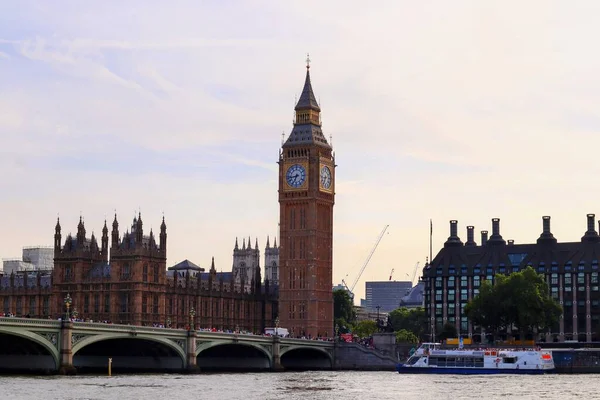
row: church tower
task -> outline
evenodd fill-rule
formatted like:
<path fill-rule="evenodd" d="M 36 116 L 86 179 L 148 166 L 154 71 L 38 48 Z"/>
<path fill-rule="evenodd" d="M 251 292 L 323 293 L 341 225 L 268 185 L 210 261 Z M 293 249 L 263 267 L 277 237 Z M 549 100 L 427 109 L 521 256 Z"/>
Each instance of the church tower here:
<path fill-rule="evenodd" d="M 279 286 L 279 249 L 277 245 L 277 241 L 275 237 L 273 246 L 271 248 L 269 239 L 268 237 L 265 249 L 265 283 L 267 279 L 270 285 L 275 286 Z"/>
<path fill-rule="evenodd" d="M 307 59 L 306 76 L 303 90 L 295 109 L 295 119 L 292 131 L 282 147 L 279 160 L 280 247 L 279 252 L 279 319 L 281 327 L 288 328 L 293 335 L 333 336 L 332 257 L 332 239 L 335 178 L 335 162 L 332 148 L 322 133 L 320 110 L 311 86 L 309 58 Z"/>

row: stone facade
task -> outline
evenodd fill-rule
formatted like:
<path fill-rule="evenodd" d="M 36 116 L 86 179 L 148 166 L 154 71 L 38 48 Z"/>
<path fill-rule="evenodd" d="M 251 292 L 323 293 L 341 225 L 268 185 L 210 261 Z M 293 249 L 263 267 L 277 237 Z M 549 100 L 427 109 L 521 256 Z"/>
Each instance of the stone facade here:
<path fill-rule="evenodd" d="M 277 291 L 268 282 L 261 284 L 260 267 L 247 285 L 246 277 L 237 285 L 230 275 L 217 274 L 213 262 L 209 273 L 199 273 L 184 268 L 167 275 L 166 266 L 167 236 L 164 218 L 160 227 L 158 243 L 151 230 L 148 236 L 144 235 L 141 215 L 134 219 L 130 228 L 120 237 L 119 224 L 115 214 L 109 243 L 108 228 L 105 221 L 99 245 L 95 236 L 87 237 L 84 222 L 80 219 L 76 236 L 67 235 L 63 245 L 60 222 L 56 223 L 54 241 L 54 270 L 50 272 L 40 271 L 0 276 L 0 313 L 37 318 L 59 318 L 64 316 L 66 309 L 64 301 L 68 294 L 72 301 L 70 310 L 83 319 L 137 325 L 165 325 L 181 328 L 193 323 L 195 327 L 262 332 L 265 326 L 272 326 L 277 312 Z"/>
<path fill-rule="evenodd" d="M 258 270 L 260 270 L 260 251 L 258 247 L 258 241 L 256 238 L 254 249 L 251 245 L 251 240 L 249 236 L 247 247 L 245 239 L 243 239 L 241 248 L 239 249 L 237 237 L 233 253 L 233 264 L 232 268 L 235 284 L 240 285 L 242 281 L 245 282 L 245 289 L 250 289 L 250 283 L 254 278 Z"/>
<path fill-rule="evenodd" d="M 333 219 L 333 210 L 335 190 L 335 162 L 332 148 L 325 138 L 321 129 L 320 109 L 312 89 L 308 65 L 303 91 L 295 108 L 295 119 L 293 129 L 281 150 L 279 160 L 280 247 L 279 258 L 280 262 L 279 279 L 280 285 L 279 314 L 280 326 L 287 328 L 292 335 L 321 336 L 331 336 L 333 331 L 332 259 Z"/>
<path fill-rule="evenodd" d="M 269 280 L 272 285 L 279 286 L 279 249 L 276 238 L 274 239 L 274 243 L 272 247 L 270 245 L 270 241 L 267 237 L 267 242 L 265 250 L 265 280 Z"/>

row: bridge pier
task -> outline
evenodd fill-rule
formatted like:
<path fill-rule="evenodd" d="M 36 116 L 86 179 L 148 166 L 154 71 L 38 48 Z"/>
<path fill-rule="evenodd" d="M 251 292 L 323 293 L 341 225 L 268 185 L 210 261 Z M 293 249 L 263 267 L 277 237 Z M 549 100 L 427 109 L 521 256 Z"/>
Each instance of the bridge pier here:
<path fill-rule="evenodd" d="M 186 363 L 185 367 L 187 372 L 201 372 L 197 365 L 196 347 L 196 343 L 197 335 L 196 331 L 189 330 L 187 335 L 186 352 Z"/>
<path fill-rule="evenodd" d="M 76 369 L 73 365 L 72 340 L 72 335 L 73 323 L 68 320 L 61 321 L 60 334 L 60 359 L 59 374 L 66 375 L 76 375 Z"/>
<path fill-rule="evenodd" d="M 272 361 L 272 371 L 276 372 L 280 372 L 284 370 L 284 369 L 281 363 L 280 352 L 280 345 L 281 341 L 279 336 L 272 336 L 273 342 L 272 350 L 273 348 Z"/>

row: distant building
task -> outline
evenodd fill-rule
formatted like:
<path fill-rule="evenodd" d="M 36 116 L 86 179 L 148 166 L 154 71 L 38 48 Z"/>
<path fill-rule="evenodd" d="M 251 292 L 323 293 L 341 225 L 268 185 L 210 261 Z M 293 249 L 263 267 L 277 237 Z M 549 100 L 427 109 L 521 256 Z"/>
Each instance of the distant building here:
<path fill-rule="evenodd" d="M 260 270 L 260 251 L 258 247 L 258 241 L 256 238 L 254 248 L 251 244 L 251 239 L 249 236 L 247 244 L 245 239 L 243 239 L 241 248 L 236 237 L 233 253 L 233 262 L 232 271 L 235 283 L 239 285 L 244 281 L 244 289 L 249 290 L 253 279 L 256 275 L 257 270 Z M 272 247 L 270 244 L 270 238 L 267 236 L 267 243 L 265 249 L 264 283 L 268 281 L 270 286 L 274 287 L 279 285 L 279 249 L 276 238 Z"/>
<path fill-rule="evenodd" d="M 424 307 L 424 291 L 425 285 L 424 281 L 420 280 L 400 301 L 400 307 L 411 308 Z"/>
<path fill-rule="evenodd" d="M 357 321 L 369 320 L 376 321 L 378 317 L 381 321 L 385 322 L 387 321 L 388 313 L 380 310 L 378 314 L 377 310 L 373 311 L 361 306 L 355 306 L 355 310 L 357 318 Z"/>
<path fill-rule="evenodd" d="M 596 342 L 600 340 L 600 280 L 599 275 L 600 237 L 595 228 L 595 214 L 587 214 L 587 230 L 579 242 L 558 242 L 550 231 L 550 216 L 542 216 L 542 232 L 536 242 L 525 244 L 516 244 L 511 240 L 504 240 L 500 233 L 500 219 L 492 218 L 492 233 L 488 239 L 488 230 L 481 231 L 481 244 L 475 243 L 473 226 L 467 226 L 467 239 L 464 244 L 459 237 L 456 220 L 450 221 L 450 235 L 439 252 L 423 270 L 426 315 L 431 322 L 430 330 L 433 335 L 441 330 L 446 323 L 454 325 L 460 334 L 481 341 L 485 332 L 469 320 L 464 309 L 465 305 L 478 294 L 483 280 L 494 282 L 496 274 L 509 274 L 530 267 L 545 277 L 551 296 L 561 304 L 563 311 L 558 321 L 549 331 L 541 334 L 548 341 L 563 341 Z"/>
<path fill-rule="evenodd" d="M 346 285 L 340 284 L 336 284 L 338 285 L 333 286 L 332 290 L 334 291 L 339 290 L 346 290 L 348 289 L 344 286 Z"/>
<path fill-rule="evenodd" d="M 54 263 L 53 259 L 54 255 L 54 249 L 50 246 L 46 247 L 42 246 L 36 246 L 32 247 L 24 247 L 22 251 L 22 259 L 3 259 L 3 273 L 7 275 L 14 273 L 25 271 L 52 271 L 54 267 Z"/>
<path fill-rule="evenodd" d="M 279 286 L 279 249 L 276 238 L 274 239 L 274 243 L 271 248 L 270 243 L 269 237 L 267 237 L 267 242 L 265 250 L 265 282 L 268 278 L 270 285 L 275 286 Z"/>
<path fill-rule="evenodd" d="M 366 282 L 366 309 L 370 311 L 376 310 L 379 305 L 379 312 L 390 312 L 400 307 L 401 300 L 412 288 L 412 283 L 408 281 L 379 281 L 377 282 Z"/>
<path fill-rule="evenodd" d="M 250 287 L 252 279 L 255 277 L 257 270 L 260 270 L 260 251 L 258 247 L 258 239 L 255 240 L 255 247 L 252 248 L 250 236 L 248 239 L 247 247 L 245 239 L 243 239 L 242 247 L 239 249 L 237 237 L 233 252 L 233 265 L 232 270 L 234 277 L 234 282 L 239 285 L 244 281 L 244 289 L 248 290 Z"/>

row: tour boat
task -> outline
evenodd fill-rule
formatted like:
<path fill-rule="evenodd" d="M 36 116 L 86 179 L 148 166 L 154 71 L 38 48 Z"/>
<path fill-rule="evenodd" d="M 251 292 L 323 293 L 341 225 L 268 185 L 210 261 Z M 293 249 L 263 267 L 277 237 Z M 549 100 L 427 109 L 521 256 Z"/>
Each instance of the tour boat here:
<path fill-rule="evenodd" d="M 480 349 L 441 349 L 441 343 L 423 343 L 405 363 L 397 365 L 397 372 L 402 373 L 464 374 L 541 374 L 553 372 L 555 368 L 551 352 L 534 349 L 519 348 L 513 349 L 494 349 L 490 348 Z"/>

